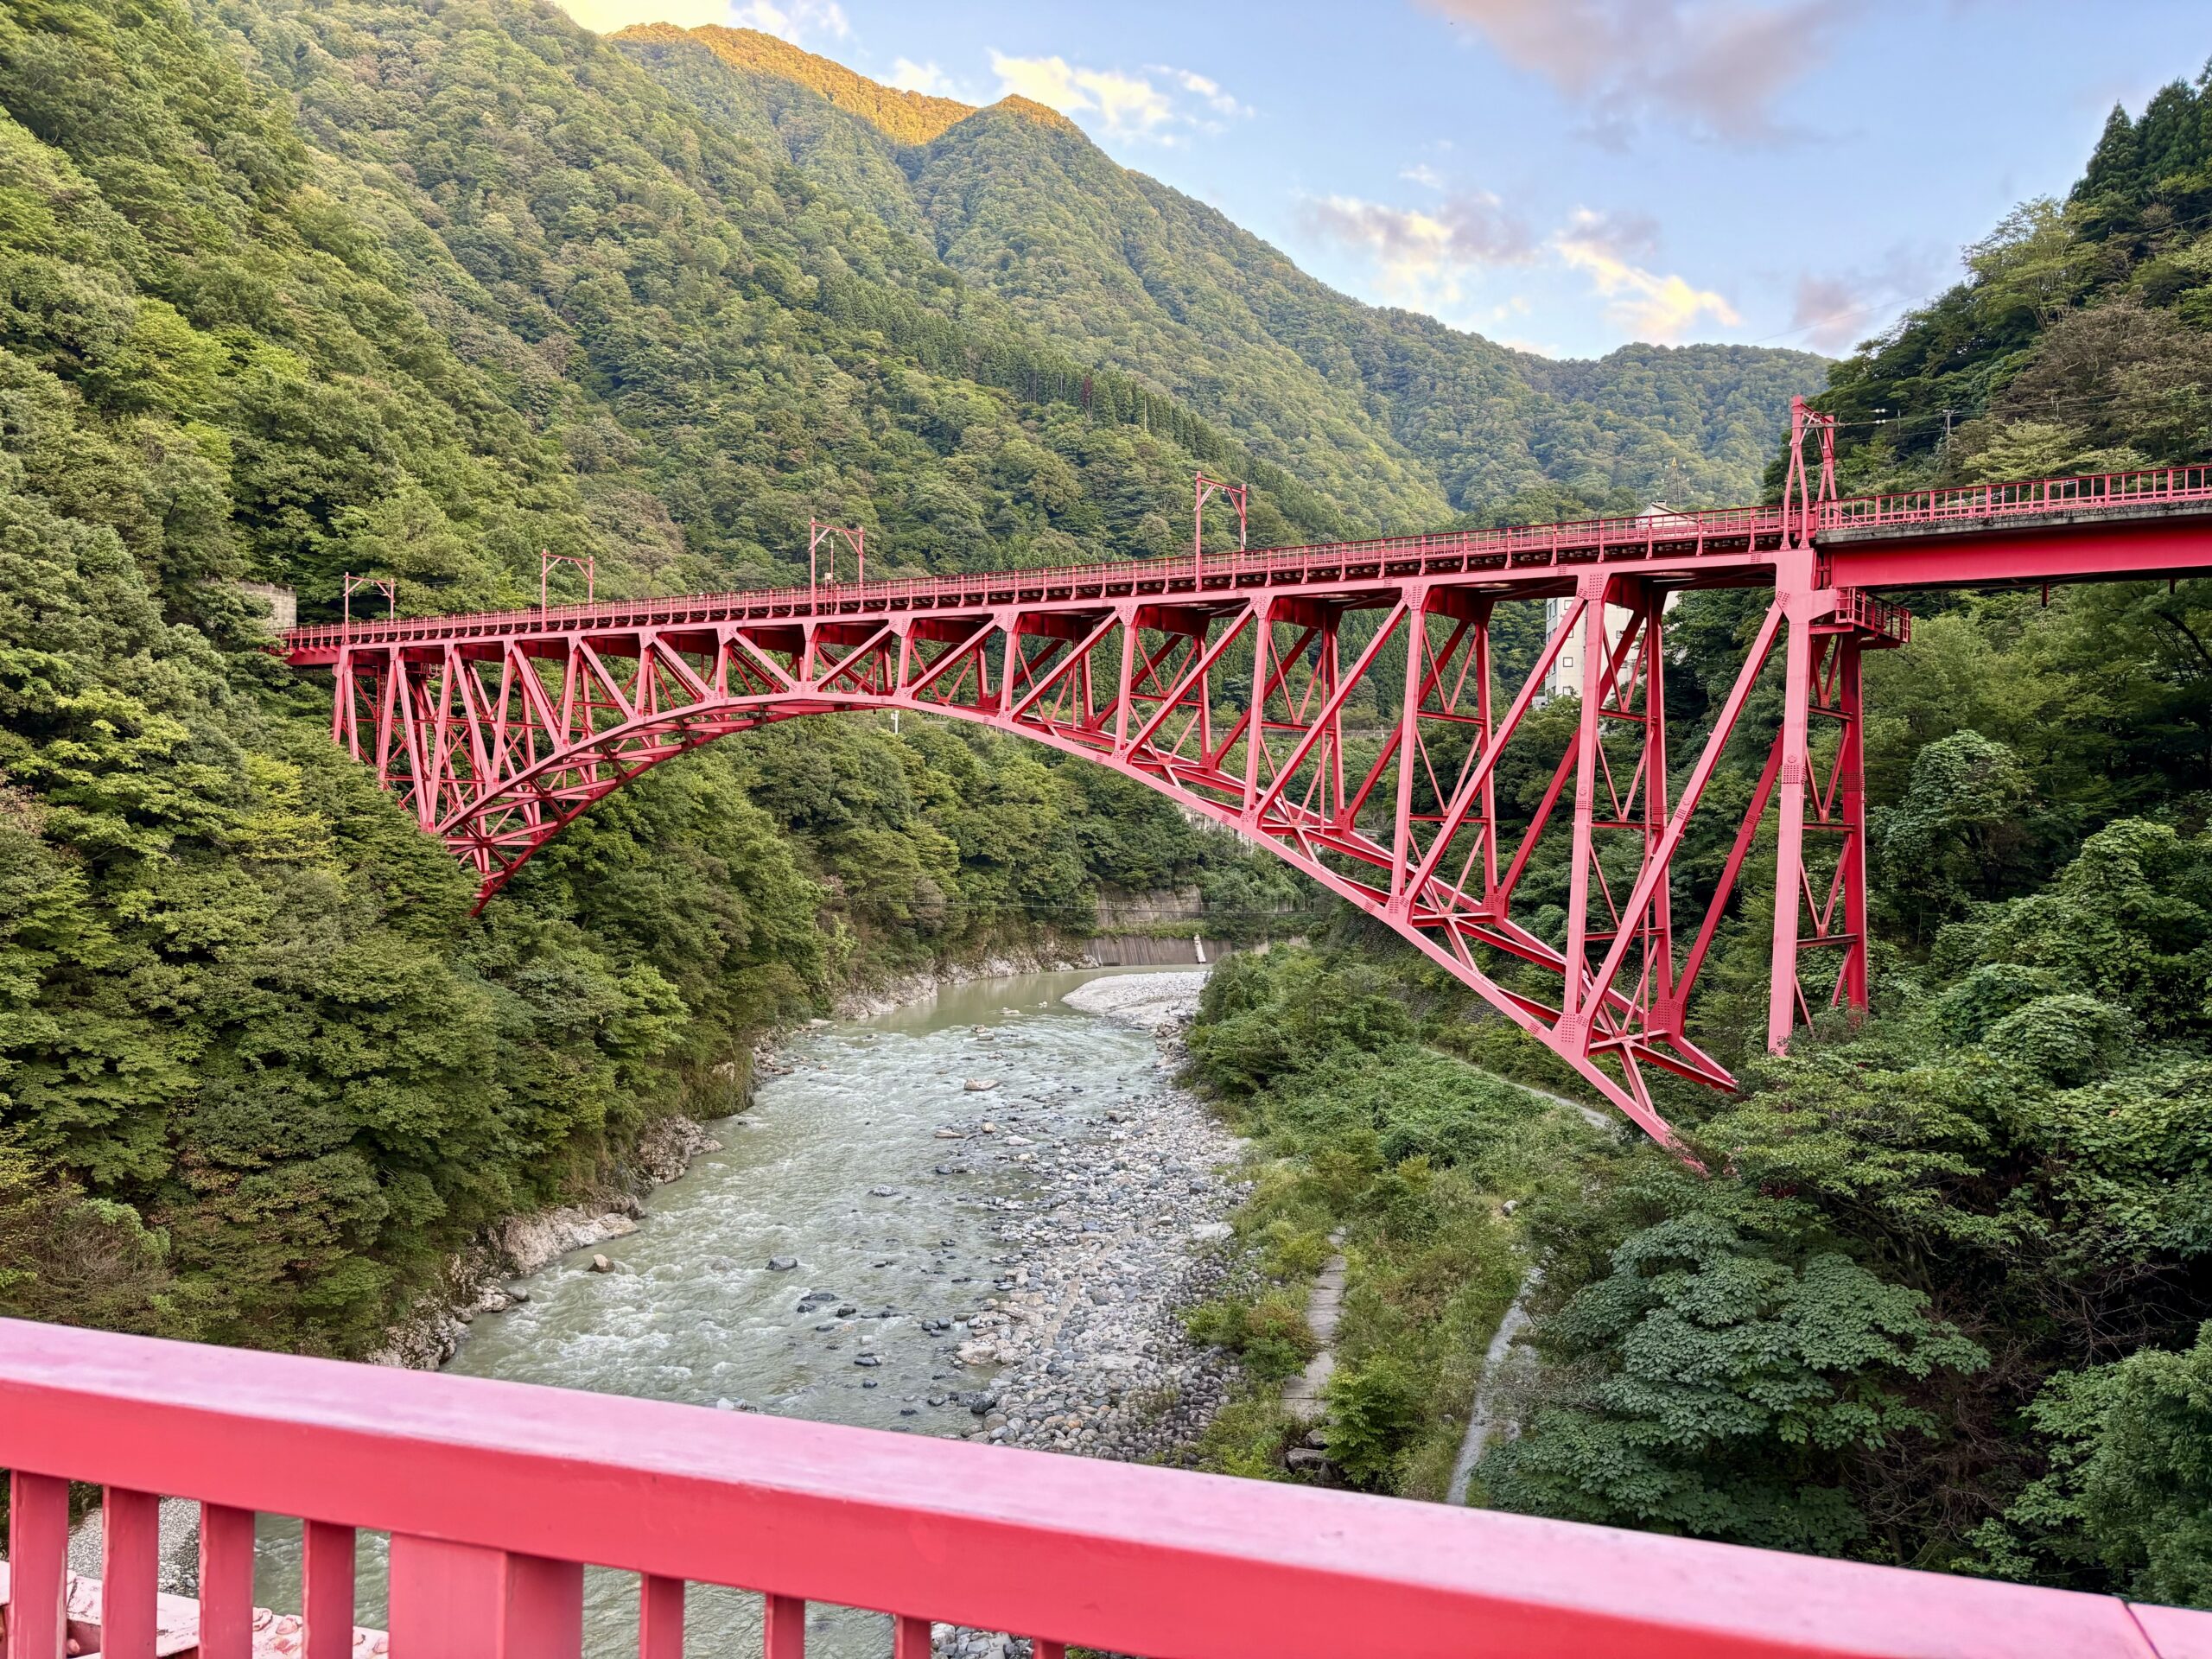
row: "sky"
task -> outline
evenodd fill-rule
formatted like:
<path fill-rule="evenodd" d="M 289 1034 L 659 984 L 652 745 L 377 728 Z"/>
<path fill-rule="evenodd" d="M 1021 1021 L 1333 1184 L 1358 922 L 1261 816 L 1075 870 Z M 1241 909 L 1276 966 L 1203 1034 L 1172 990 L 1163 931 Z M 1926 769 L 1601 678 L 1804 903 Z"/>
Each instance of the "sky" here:
<path fill-rule="evenodd" d="M 2162 83 L 2196 77 L 2212 52 L 2212 15 L 2196 0 L 1129 0 L 1105 5 L 1033 0 L 559 0 L 585 26 L 606 30 L 643 20 L 757 27 L 888 83 L 984 104 L 1014 92 L 1063 110 L 1118 161 L 1212 205 L 1338 289 L 1555 357 L 1596 356 L 1630 340 L 1762 343 L 1840 354 L 1955 278 L 1961 253 L 2022 201 L 2069 188 L 2116 100 L 2135 112 Z"/>

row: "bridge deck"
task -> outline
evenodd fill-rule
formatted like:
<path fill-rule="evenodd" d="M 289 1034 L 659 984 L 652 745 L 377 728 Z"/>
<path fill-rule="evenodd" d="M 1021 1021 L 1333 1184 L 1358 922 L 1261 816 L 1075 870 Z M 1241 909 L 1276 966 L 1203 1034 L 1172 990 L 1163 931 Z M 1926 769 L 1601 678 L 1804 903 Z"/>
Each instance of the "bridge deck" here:
<path fill-rule="evenodd" d="M 285 634 L 284 654 L 297 667 L 329 665 L 342 647 L 581 632 L 696 623 L 867 618 L 1020 605 L 1067 605 L 1140 598 L 1202 602 L 1282 588 L 1332 590 L 1426 578 L 1450 579 L 1455 587 L 1530 598 L 1567 594 L 1589 567 L 1625 568 L 1670 588 L 1764 584 L 1789 529 L 1788 511 L 1777 505 L 1649 514 L 1495 530 L 1457 531 L 1170 559 L 603 601 L 584 606 L 302 627 Z M 1831 557 L 1837 582 L 1856 587 L 1939 587 L 2156 574 L 2212 569 L 2212 466 L 1834 499 L 1817 505 L 1812 538 Z"/>

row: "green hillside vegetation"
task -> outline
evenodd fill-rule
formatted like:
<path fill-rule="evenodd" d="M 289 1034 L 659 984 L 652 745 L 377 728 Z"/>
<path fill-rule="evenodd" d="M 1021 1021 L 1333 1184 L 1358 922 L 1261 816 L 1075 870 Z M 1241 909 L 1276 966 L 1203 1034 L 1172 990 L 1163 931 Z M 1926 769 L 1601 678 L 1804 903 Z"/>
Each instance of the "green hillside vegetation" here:
<path fill-rule="evenodd" d="M 552 16 L 520 7 L 448 9 L 308 12 L 68 0 L 0 12 L 0 1312 L 236 1343 L 358 1354 L 476 1227 L 608 1178 L 652 1116 L 734 1106 L 762 1030 L 823 1007 L 842 985 L 1088 923 L 1099 890 L 1198 883 L 1229 927 L 1261 925 L 1296 893 L 1138 786 L 1032 749 L 925 723 L 898 734 L 861 720 L 776 729 L 687 759 L 629 787 L 545 851 L 478 921 L 462 869 L 328 742 L 327 692 L 280 666 L 233 578 L 285 579 L 327 614 L 341 569 L 396 575 L 410 610 L 520 602 L 542 548 L 596 554 L 605 587 L 623 592 L 788 574 L 792 518 L 824 505 L 903 532 L 909 564 L 1046 556 L 1068 546 L 1142 551 L 1147 517 L 1185 489 L 1195 421 L 1161 401 L 1087 419 L 962 377 L 961 361 L 1022 362 L 1005 335 L 969 336 L 939 281 L 869 219 L 842 220 L 795 175 L 702 130 L 620 58 Z M 823 287 L 934 327 L 940 368 L 817 305 Z"/>
<path fill-rule="evenodd" d="M 918 237 L 965 280 L 1086 359 L 1141 377 L 1330 496 L 1364 526 L 1407 529 L 1482 509 L 1549 480 L 1598 496 L 1616 490 L 1699 503 L 1751 499 L 1791 397 L 1819 385 L 1822 361 L 1802 353 L 1744 347 L 1630 347 L 1592 363 L 1553 364 L 1409 313 L 1363 306 L 1325 287 L 1213 209 L 1114 162 L 1069 122 L 1016 98 L 931 130 L 906 111 L 899 94 L 753 31 L 649 25 L 622 31 L 615 42 L 719 126 L 776 149 L 903 235 Z"/>
<path fill-rule="evenodd" d="M 1211 1327 L 1268 1366 L 1266 1308 L 1300 1307 L 1314 1239 L 1344 1227 L 1362 1321 L 1325 1433 L 1356 1484 L 1432 1497 L 1492 1325 L 1463 1310 L 1499 1302 L 1526 1262 L 1545 1268 L 1533 1306 L 1536 1375 L 1502 1403 L 1515 1429 L 1478 1466 L 1476 1501 L 1533 1513 L 2212 1606 L 2212 581 L 1916 596 L 1911 645 L 1868 659 L 1867 774 L 1876 946 L 1873 1019 L 1802 1035 L 1786 1060 L 1763 1053 L 1769 910 L 1755 900 L 1730 916 L 1707 967 L 1694 1035 L 1743 1079 L 1733 1098 L 1670 1084 L 1661 1103 L 1713 1174 L 1696 1176 L 1638 1138 L 1567 1135 L 1484 1071 L 1571 1090 L 1573 1080 L 1439 970 L 1363 922 L 1216 977 L 1191 1045 L 1198 1075 L 1267 1135 L 1271 1161 L 1246 1221 L 1276 1281 Z M 2212 205 L 2212 90 L 2201 79 L 2115 120 L 2068 202 L 2031 205 L 1968 255 L 1967 279 L 1840 366 L 1821 403 L 1855 423 L 1897 410 L 1893 423 L 1846 426 L 1847 488 L 2036 474 L 2067 465 L 2202 462 L 2212 268 L 2196 277 Z M 1761 595 L 1690 594 L 1670 619 L 1669 702 L 1693 729 L 1734 673 Z M 1707 892 L 1781 709 L 1766 683 L 1683 848 L 1684 903 Z M 1564 701 L 1535 716 L 1544 737 L 1498 768 L 1507 816 L 1525 822 L 1574 717 Z M 1283 1425 L 1253 1395 L 1213 1449 L 1223 1465 L 1280 1477 Z M 1402 1268 L 1413 1239 L 1466 1250 L 1461 1313 Z M 1547 836 L 1521 889 L 1543 931 L 1565 887 L 1564 837 Z M 1771 892 L 1770 838 L 1754 849 L 1751 892 Z"/>

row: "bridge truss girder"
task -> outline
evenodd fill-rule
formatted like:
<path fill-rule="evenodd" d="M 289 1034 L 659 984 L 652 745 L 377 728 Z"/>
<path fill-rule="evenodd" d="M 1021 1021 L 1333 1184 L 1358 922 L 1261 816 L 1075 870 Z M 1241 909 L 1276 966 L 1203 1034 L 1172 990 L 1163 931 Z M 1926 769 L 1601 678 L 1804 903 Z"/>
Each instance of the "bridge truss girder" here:
<path fill-rule="evenodd" d="M 347 644 L 338 655 L 334 736 L 477 873 L 480 906 L 590 804 L 651 767 L 728 734 L 804 715 L 874 708 L 965 719 L 1077 754 L 1135 779 L 1250 839 L 1397 931 L 1560 1058 L 1654 1138 L 1677 1145 L 1651 1096 L 1655 1071 L 1727 1090 L 1735 1079 L 1685 1033 L 1685 1011 L 1725 912 L 1739 897 L 1761 824 L 1776 824 L 1769 1043 L 1778 1047 L 1821 1007 L 1865 1007 L 1867 988 L 1859 656 L 1904 637 L 1903 614 L 1847 589 L 1777 593 L 1687 774 L 1669 770 L 1665 585 L 1640 574 L 1592 569 L 1580 573 L 1529 672 L 1500 706 L 1490 626 L 1500 594 L 1446 581 L 1395 578 L 1313 592 L 1266 590 L 1003 605 L 918 614 L 677 622 Z M 1693 896 L 1675 866 L 1685 835 L 1770 658 L 1780 657 L 1783 717 L 1723 869 L 1683 946 L 1675 911 Z M 1580 679 L 1574 728 L 1529 820 L 1508 825 L 1497 810 L 1499 762 L 1535 749 L 1543 686 L 1571 648 Z M 1564 920 L 1540 916 L 1522 886 L 1547 836 L 1567 843 Z"/>

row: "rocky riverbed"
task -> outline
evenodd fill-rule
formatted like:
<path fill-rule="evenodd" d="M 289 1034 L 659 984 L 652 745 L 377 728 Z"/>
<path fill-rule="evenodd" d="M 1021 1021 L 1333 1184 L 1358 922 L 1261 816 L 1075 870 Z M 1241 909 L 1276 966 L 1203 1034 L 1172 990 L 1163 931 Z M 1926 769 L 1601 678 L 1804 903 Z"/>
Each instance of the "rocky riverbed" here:
<path fill-rule="evenodd" d="M 1183 1332 L 1179 1310 L 1212 1294 L 1230 1268 L 1230 1213 L 1243 1193 L 1233 1173 L 1239 1144 L 1198 1102 L 1171 1082 L 1175 1029 L 1194 1011 L 1201 976 L 1178 972 L 1096 978 L 1064 997 L 1077 1009 L 1153 1031 L 1162 1041 L 1149 1077 L 1131 1081 L 1112 1108 L 1098 1111 L 1063 1090 L 1030 1090 L 947 1128 L 963 1160 L 1001 1160 L 1021 1171 L 1021 1196 L 1002 1199 L 992 1224 L 1002 1271 L 995 1293 L 955 1326 L 954 1361 L 978 1381 L 957 1391 L 976 1421 L 969 1438 L 1115 1459 L 1160 1458 L 1197 1436 L 1226 1395 L 1229 1369 L 1217 1351 L 1196 1348 Z"/>

